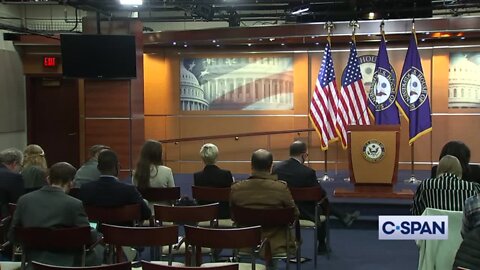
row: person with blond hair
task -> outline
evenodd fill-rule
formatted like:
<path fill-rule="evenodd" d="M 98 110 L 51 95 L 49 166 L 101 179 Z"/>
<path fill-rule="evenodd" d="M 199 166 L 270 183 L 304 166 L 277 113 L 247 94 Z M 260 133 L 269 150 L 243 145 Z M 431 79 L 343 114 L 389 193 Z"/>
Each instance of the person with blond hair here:
<path fill-rule="evenodd" d="M 436 177 L 425 180 L 419 186 L 414 196 L 413 205 L 411 211 L 413 215 L 421 215 L 426 208 L 431 208 L 454 211 L 463 211 L 464 204 L 467 198 L 476 195 L 480 193 L 480 184 L 473 182 L 462 180 L 462 165 L 457 157 L 450 155 L 446 155 L 441 158 L 438 166 Z"/>
<path fill-rule="evenodd" d="M 205 166 L 202 171 L 196 172 L 194 174 L 194 185 L 197 186 L 213 187 L 220 188 L 230 187 L 233 182 L 233 177 L 230 171 L 219 168 L 216 164 L 217 159 L 219 152 L 218 148 L 215 144 L 207 143 L 202 146 L 200 150 L 200 156 Z M 230 210 L 228 202 L 221 202 L 219 208 L 219 218 L 225 219 L 226 218 L 230 218 Z M 202 204 L 211 202 L 198 202 Z"/>
<path fill-rule="evenodd" d="M 24 152 L 24 156 L 23 167 L 21 171 L 24 181 L 24 186 L 27 191 L 31 191 L 39 188 L 43 186 L 47 185 L 47 172 L 48 168 L 47 163 L 45 156 L 44 150 L 40 146 L 36 144 L 30 144 L 25 148 Z"/>

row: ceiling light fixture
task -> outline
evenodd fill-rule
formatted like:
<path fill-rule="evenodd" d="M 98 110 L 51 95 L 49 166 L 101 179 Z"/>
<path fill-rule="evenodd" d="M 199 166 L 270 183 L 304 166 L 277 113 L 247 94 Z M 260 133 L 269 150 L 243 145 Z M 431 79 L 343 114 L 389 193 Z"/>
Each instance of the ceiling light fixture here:
<path fill-rule="evenodd" d="M 368 15 L 368 19 L 370 19 L 370 20 L 375 18 L 375 13 L 373 12 L 369 12 Z"/>
<path fill-rule="evenodd" d="M 120 4 L 125 5 L 138 6 L 143 4 L 143 0 L 120 0 Z"/>
<path fill-rule="evenodd" d="M 292 9 L 291 13 L 289 14 L 294 15 L 299 15 L 305 12 L 309 11 L 310 7 L 310 5 L 308 4 L 306 5 L 304 5 L 298 6 Z"/>

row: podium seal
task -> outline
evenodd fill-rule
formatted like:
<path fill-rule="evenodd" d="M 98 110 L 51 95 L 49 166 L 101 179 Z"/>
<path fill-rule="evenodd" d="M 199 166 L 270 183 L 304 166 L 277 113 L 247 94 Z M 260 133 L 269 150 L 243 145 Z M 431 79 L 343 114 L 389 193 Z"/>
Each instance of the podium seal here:
<path fill-rule="evenodd" d="M 363 157 L 368 161 L 374 163 L 378 162 L 383 159 L 383 158 L 385 154 L 385 148 L 383 143 L 377 140 L 373 139 L 366 142 L 363 147 Z"/>

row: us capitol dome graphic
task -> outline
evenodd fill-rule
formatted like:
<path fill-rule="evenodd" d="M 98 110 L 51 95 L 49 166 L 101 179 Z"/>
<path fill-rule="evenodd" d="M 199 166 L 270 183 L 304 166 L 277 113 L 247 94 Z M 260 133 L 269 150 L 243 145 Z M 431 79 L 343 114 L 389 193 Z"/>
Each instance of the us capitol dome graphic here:
<path fill-rule="evenodd" d="M 480 66 L 470 61 L 467 57 L 463 56 L 451 65 L 449 71 L 449 91 L 448 95 L 449 105 L 450 108 L 480 108 Z"/>
<path fill-rule="evenodd" d="M 182 110 L 190 111 L 191 110 L 208 110 L 209 106 L 208 102 L 205 98 L 205 94 L 198 81 L 194 74 L 189 71 L 181 64 L 181 73 L 180 87 L 182 100 L 181 98 L 181 104 Z"/>
<path fill-rule="evenodd" d="M 220 58 L 186 59 L 181 65 L 181 76 L 180 80 L 181 96 L 181 105 L 183 111 L 227 109 L 239 110 L 292 109 L 293 105 L 293 81 L 292 58 L 277 58 L 273 57 L 257 58 L 246 58 Z"/>

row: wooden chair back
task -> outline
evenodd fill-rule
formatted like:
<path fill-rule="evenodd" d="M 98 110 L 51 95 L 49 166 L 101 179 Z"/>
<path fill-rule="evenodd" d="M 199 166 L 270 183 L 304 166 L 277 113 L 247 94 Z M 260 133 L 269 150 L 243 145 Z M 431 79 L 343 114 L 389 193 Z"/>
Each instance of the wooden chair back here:
<path fill-rule="evenodd" d="M 152 227 L 129 227 L 104 224 L 102 227 L 102 231 L 104 238 L 104 242 L 110 244 L 121 246 L 163 246 L 176 244 L 178 239 L 178 226 Z"/>
<path fill-rule="evenodd" d="M 186 242 L 191 245 L 201 247 L 207 247 L 217 249 L 223 249 L 221 248 L 229 249 L 254 248 L 261 244 L 261 226 L 257 226 L 238 228 L 204 228 L 185 225 L 185 232 Z"/>
<path fill-rule="evenodd" d="M 228 264 L 224 264 L 219 266 L 199 267 L 176 266 L 172 266 L 160 264 L 151 263 L 151 262 L 142 261 L 142 269 L 145 270 L 239 270 L 239 265 L 235 263 Z"/>
<path fill-rule="evenodd" d="M 180 187 L 175 187 L 159 188 L 149 187 L 151 188 L 146 188 L 138 189 L 143 198 L 151 202 L 168 201 L 174 201 L 179 199 L 180 197 Z"/>
<path fill-rule="evenodd" d="M 62 251 L 77 251 L 81 252 L 81 266 L 85 265 L 86 248 L 92 241 L 90 231 L 90 227 L 56 228 L 57 229 L 47 228 L 36 228 L 32 227 L 30 228 L 16 227 L 15 230 L 16 238 L 22 247 L 21 262 L 21 269 L 25 269 L 25 266 L 28 259 L 28 254 L 29 250 Z"/>
<path fill-rule="evenodd" d="M 94 221 L 103 224 L 103 223 L 114 224 L 120 224 L 132 222 L 137 221 L 141 219 L 141 210 L 139 204 L 131 204 L 133 205 L 128 205 L 116 207 L 100 207 L 88 205 L 85 206 L 85 210 L 90 221 Z"/>
<path fill-rule="evenodd" d="M 198 201 L 206 201 L 225 202 L 229 202 L 230 196 L 230 191 L 231 191 L 230 187 L 224 188 L 209 187 L 199 186 L 192 186 L 192 197 Z"/>
<path fill-rule="evenodd" d="M 292 196 L 294 200 L 294 201 L 298 202 L 303 201 L 309 201 L 318 202 L 322 201 L 325 197 L 325 195 L 323 189 L 319 186 L 314 186 L 310 187 L 300 187 L 302 188 L 289 187 Z"/>
<path fill-rule="evenodd" d="M 37 228 L 32 227 L 30 228 L 16 227 L 15 230 L 16 238 L 23 247 L 27 249 L 54 250 L 77 249 L 81 249 L 93 242 L 92 241 L 90 231 L 90 227 L 54 228 L 56 229 L 48 228 Z"/>
<path fill-rule="evenodd" d="M 218 203 L 212 203 L 212 204 L 192 206 L 176 206 L 154 205 L 154 212 L 155 220 L 161 222 L 172 222 L 180 224 L 188 224 L 197 223 L 203 221 L 212 221 L 218 218 Z"/>
<path fill-rule="evenodd" d="M 97 266 L 83 267 L 75 267 L 57 266 L 45 264 L 34 261 L 33 260 L 32 265 L 34 270 L 131 270 L 132 268 L 131 262 L 125 262 L 116 264 L 104 265 Z"/>
<path fill-rule="evenodd" d="M 243 226 L 253 226 L 260 225 L 264 227 L 290 226 L 294 224 L 296 220 L 295 215 L 295 207 L 285 208 L 270 208 L 266 209 L 252 208 L 243 207 L 235 205 L 232 205 L 231 208 L 232 216 L 232 220 L 237 224 Z"/>
<path fill-rule="evenodd" d="M 102 231 L 104 238 L 104 242 L 113 246 L 114 248 L 113 253 L 110 254 L 112 257 L 115 253 L 116 262 L 120 262 L 123 257 L 122 246 L 150 247 L 152 259 L 157 259 L 160 251 L 156 249 L 161 246 L 169 246 L 170 256 L 171 254 L 172 245 L 176 244 L 178 240 L 178 226 L 152 227 L 129 227 L 104 224 L 102 227 Z M 173 257 L 169 256 L 169 261 L 171 261 Z"/>

